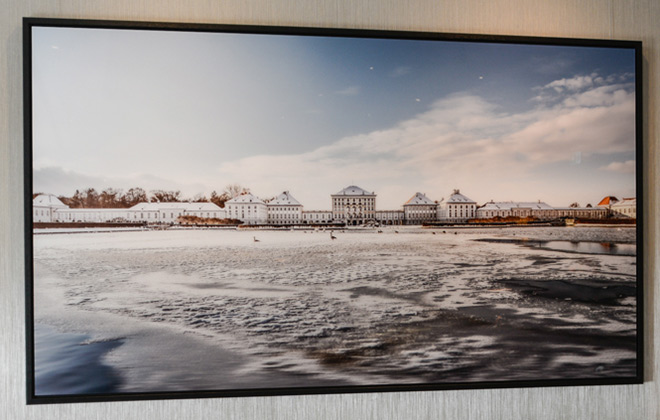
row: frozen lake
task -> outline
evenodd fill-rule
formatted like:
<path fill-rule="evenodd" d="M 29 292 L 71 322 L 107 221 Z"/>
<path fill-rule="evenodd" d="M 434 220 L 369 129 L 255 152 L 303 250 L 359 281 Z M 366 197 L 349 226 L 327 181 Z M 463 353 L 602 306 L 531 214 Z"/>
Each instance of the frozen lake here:
<path fill-rule="evenodd" d="M 114 343 L 101 358 L 118 378 L 114 392 L 129 392 L 280 387 L 616 377 L 635 375 L 635 228 L 625 227 L 442 229 L 399 227 L 359 231 L 332 231 L 337 240 L 324 231 L 232 230 L 176 230 L 35 235 L 35 321 L 62 333 L 85 335 L 91 343 Z M 40 340 L 37 350 L 41 355 L 56 354 L 61 339 Z M 36 369 L 67 369 L 47 358 L 37 361 Z M 37 390 L 37 395 L 53 393 L 52 387 Z M 626 252 L 594 252 L 615 248 Z M 79 392 L 63 386 L 60 392 Z"/>

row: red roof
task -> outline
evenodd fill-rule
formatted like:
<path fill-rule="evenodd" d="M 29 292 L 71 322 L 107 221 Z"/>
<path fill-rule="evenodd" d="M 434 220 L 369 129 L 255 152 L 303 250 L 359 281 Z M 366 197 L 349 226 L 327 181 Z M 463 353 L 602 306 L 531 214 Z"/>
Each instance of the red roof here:
<path fill-rule="evenodd" d="M 612 196 L 605 196 L 598 204 L 598 206 L 608 206 L 613 204 L 619 201 L 616 197 Z"/>

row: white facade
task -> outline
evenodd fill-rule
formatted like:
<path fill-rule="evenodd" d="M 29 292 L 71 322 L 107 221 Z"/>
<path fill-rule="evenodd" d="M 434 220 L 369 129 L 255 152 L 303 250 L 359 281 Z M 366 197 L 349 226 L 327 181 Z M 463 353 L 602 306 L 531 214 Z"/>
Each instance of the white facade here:
<path fill-rule="evenodd" d="M 607 217 L 608 209 L 601 207 L 589 207 L 585 208 L 579 207 L 573 207 L 557 208 L 540 201 L 536 202 L 495 202 L 491 201 L 478 209 L 476 218 L 485 219 L 515 217 L 525 218 L 532 217 L 541 220 L 550 220 L 569 217 L 574 218 L 601 219 Z"/>
<path fill-rule="evenodd" d="M 236 197 L 230 200 L 225 203 L 225 208 L 227 212 L 226 217 L 232 219 L 237 219 L 246 224 L 266 224 L 268 220 L 268 209 L 266 204 L 262 200 L 250 193 L 248 193 Z"/>
<path fill-rule="evenodd" d="M 348 225 L 360 225 L 375 220 L 376 196 L 375 192 L 369 192 L 357 186 L 349 186 L 335 194 L 331 195 L 332 205 L 332 214 L 335 221 L 346 223 Z"/>
<path fill-rule="evenodd" d="M 302 220 L 303 224 L 329 224 L 333 222 L 333 215 L 332 211 L 324 210 L 311 210 L 309 211 L 302 211 Z"/>
<path fill-rule="evenodd" d="M 68 209 L 68 207 L 64 204 L 55 196 L 51 194 L 40 194 L 33 199 L 33 222 L 55 222 L 57 217 L 56 212 L 62 209 Z"/>
<path fill-rule="evenodd" d="M 141 221 L 165 223 L 176 223 L 179 216 L 194 216 L 202 218 L 213 218 L 222 219 L 226 218 L 226 211 L 213 203 L 207 202 L 174 202 L 172 203 L 139 203 L 129 209 L 131 212 L 131 221 Z"/>
<path fill-rule="evenodd" d="M 207 219 L 237 219 L 246 224 L 293 225 L 337 224 L 362 225 L 377 223 L 384 225 L 417 224 L 440 222 L 465 222 L 472 218 L 486 219 L 515 217 L 548 220 L 565 218 L 604 219 L 610 216 L 636 218 L 636 198 L 625 198 L 620 201 L 613 197 L 605 197 L 597 207 L 578 208 L 574 207 L 556 208 L 542 202 L 489 202 L 478 208 L 475 202 L 455 190 L 445 204 L 441 205 L 418 192 L 403 205 L 403 210 L 376 210 L 376 194 L 355 186 L 350 186 L 331 196 L 333 210 L 303 210 L 303 205 L 286 190 L 268 203 L 249 193 L 227 201 L 224 209 L 208 202 L 140 203 L 128 209 L 114 208 L 69 208 L 53 195 L 43 194 L 33 198 L 33 219 L 34 223 L 47 222 L 117 222 L 158 223 L 177 223 L 180 216 L 194 216 Z"/>
<path fill-rule="evenodd" d="M 301 203 L 296 200 L 288 191 L 285 191 L 267 203 L 268 219 L 268 223 L 276 225 L 301 224 L 302 220 L 302 211 L 303 207 Z"/>
<path fill-rule="evenodd" d="M 636 205 L 636 198 L 623 198 L 622 200 L 617 202 L 611 206 L 611 210 L 614 214 L 618 216 L 622 216 L 635 219 L 637 218 Z"/>
<path fill-rule="evenodd" d="M 378 223 L 382 225 L 402 225 L 405 220 L 405 216 L 404 211 L 400 210 L 376 210 L 375 214 L 375 218 Z"/>
<path fill-rule="evenodd" d="M 437 210 L 438 204 L 430 199 L 423 193 L 418 192 L 403 205 L 405 222 L 407 224 L 421 224 L 427 222 L 432 222 L 437 220 Z"/>
<path fill-rule="evenodd" d="M 55 213 L 55 217 L 53 221 L 62 222 L 98 222 L 121 221 L 131 221 L 130 219 L 132 212 L 127 209 L 92 208 L 67 208 L 65 209 L 58 209 Z"/>
<path fill-rule="evenodd" d="M 183 202 L 169 203 L 140 203 L 128 209 L 122 208 L 70 208 L 52 195 L 38 195 L 33 201 L 33 222 L 135 222 L 158 223 L 176 223 L 179 216 L 195 216 L 203 218 L 213 218 L 224 219 L 226 211 L 215 204 L 206 202 L 202 203 Z"/>
<path fill-rule="evenodd" d="M 492 201 L 485 204 L 477 210 L 476 215 L 477 218 L 488 219 L 498 217 L 504 218 L 509 217 L 533 217 L 533 216 L 541 213 L 541 211 L 548 211 L 554 209 L 546 203 L 540 201 L 536 202 L 494 202 Z"/>
<path fill-rule="evenodd" d="M 466 221 L 469 219 L 476 217 L 476 213 L 477 203 L 460 193 L 459 189 L 455 189 L 452 194 L 446 202 L 442 212 L 438 211 L 438 217 L 443 216 L 441 220 L 461 222 Z"/>

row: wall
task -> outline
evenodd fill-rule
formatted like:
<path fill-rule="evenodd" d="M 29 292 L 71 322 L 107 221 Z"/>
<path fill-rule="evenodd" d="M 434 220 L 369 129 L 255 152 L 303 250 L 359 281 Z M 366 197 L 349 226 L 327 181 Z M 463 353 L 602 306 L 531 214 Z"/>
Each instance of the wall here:
<path fill-rule="evenodd" d="M 652 341 L 658 334 L 660 300 L 653 280 L 659 277 L 658 256 L 659 225 L 655 220 L 660 203 L 657 192 L 659 96 L 658 91 L 660 34 L 660 2 L 652 0 L 248 0 L 0 0 L 0 213 L 0 419 L 199 419 L 212 418 L 235 419 L 451 419 L 660 419 L 658 376 L 660 352 Z M 21 20 L 24 16 L 318 26 L 569 37 L 636 39 L 644 42 L 646 156 L 645 217 L 647 231 L 645 255 L 647 297 L 646 301 L 647 381 L 644 385 L 403 393 L 139 402 L 45 406 L 25 406 L 24 345 L 22 158 L 22 93 Z"/>

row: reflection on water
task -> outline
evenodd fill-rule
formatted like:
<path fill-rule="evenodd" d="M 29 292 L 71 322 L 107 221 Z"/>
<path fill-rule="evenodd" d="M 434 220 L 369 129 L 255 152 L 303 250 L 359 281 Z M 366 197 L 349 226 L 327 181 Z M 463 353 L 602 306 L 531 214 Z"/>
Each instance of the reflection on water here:
<path fill-rule="evenodd" d="M 109 393 L 116 391 L 121 381 L 113 369 L 102 363 L 101 359 L 104 354 L 122 344 L 119 340 L 102 342 L 87 343 L 88 336 L 69 333 L 61 333 L 45 325 L 36 324 L 34 329 L 35 345 L 35 395 L 39 396 L 52 395 L 87 394 Z"/>
<path fill-rule="evenodd" d="M 580 253 L 618 255 L 632 256 L 636 255 L 636 244 L 624 244 L 608 242 L 565 241 L 542 241 L 537 243 L 539 247 L 554 250 Z"/>

